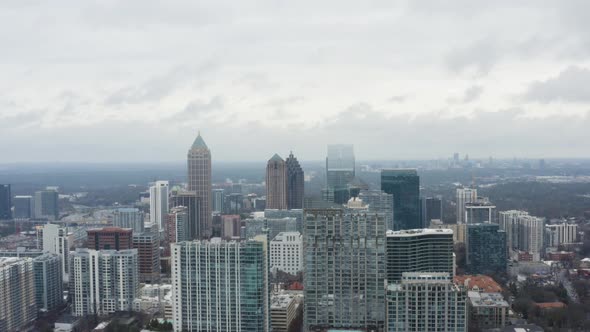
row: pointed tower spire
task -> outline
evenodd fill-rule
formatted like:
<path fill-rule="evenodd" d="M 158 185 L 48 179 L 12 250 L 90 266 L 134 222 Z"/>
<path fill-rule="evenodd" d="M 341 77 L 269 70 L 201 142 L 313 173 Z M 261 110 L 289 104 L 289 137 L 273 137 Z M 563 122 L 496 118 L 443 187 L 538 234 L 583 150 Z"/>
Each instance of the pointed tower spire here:
<path fill-rule="evenodd" d="M 191 149 L 208 149 L 208 148 L 205 142 L 201 136 L 200 133 L 200 129 L 198 132 L 198 135 L 194 141 L 191 147 Z"/>

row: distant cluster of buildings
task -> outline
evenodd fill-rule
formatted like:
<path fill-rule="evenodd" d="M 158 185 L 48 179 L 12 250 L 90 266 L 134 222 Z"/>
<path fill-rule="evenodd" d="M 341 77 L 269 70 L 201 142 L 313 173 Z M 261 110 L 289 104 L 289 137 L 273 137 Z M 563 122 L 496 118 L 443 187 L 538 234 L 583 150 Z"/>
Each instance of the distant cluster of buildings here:
<path fill-rule="evenodd" d="M 305 197 L 305 173 L 292 151 L 285 160 L 276 153 L 267 161 L 264 186 L 266 195 L 243 194 L 241 184 L 214 188 L 211 182 L 211 152 L 199 133 L 187 154 L 187 186 L 171 186 L 169 181 L 156 180 L 142 199 L 149 203 L 149 213 L 136 207 L 121 207 L 114 210 L 108 226 L 86 229 L 85 247 L 72 248 L 72 235 L 65 224 L 59 224 L 58 194 L 55 188 L 36 192 L 34 196 L 11 196 L 10 186 L 0 185 L 0 219 L 39 219 L 54 221 L 37 228 L 38 249 L 0 251 L 0 287 L 10 291 L 0 293 L 0 331 L 22 330 L 36 319 L 38 312 L 62 309 L 67 301 L 74 317 L 104 316 L 123 311 L 144 311 L 172 322 L 175 331 L 290 331 L 299 320 L 305 331 L 467 331 L 469 327 L 490 329 L 506 327 L 509 306 L 502 296 L 500 286 L 484 274 L 506 273 L 510 259 L 539 261 L 549 249 L 577 241 L 577 225 L 566 221 L 551 223 L 522 211 L 498 211 L 488 198 L 478 196 L 477 188 L 458 188 L 456 194 L 456 223 L 444 224 L 442 197 L 420 197 L 420 177 L 415 169 L 385 169 L 380 172 L 380 189 L 371 189 L 357 177 L 353 145 L 330 145 L 327 150 L 326 181 L 320 197 Z M 464 242 L 466 275 L 458 275 L 454 246 Z M 280 274 L 303 281 L 293 290 L 271 281 Z M 246 210 L 257 210 L 249 215 L 242 214 Z"/>

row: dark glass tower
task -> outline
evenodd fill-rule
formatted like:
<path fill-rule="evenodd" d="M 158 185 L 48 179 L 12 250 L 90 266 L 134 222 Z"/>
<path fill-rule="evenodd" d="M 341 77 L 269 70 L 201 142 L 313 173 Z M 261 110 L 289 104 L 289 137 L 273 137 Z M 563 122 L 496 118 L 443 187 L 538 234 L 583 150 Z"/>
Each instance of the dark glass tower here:
<path fill-rule="evenodd" d="M 326 160 L 326 187 L 323 191 L 323 196 L 325 200 L 339 204 L 343 204 L 347 202 L 349 198 L 349 191 L 348 186 L 355 176 L 355 159 L 353 145 L 328 145 L 328 152 Z"/>
<path fill-rule="evenodd" d="M 296 157 L 294 157 L 292 151 L 289 156 L 286 160 L 287 172 L 287 205 L 288 209 L 303 209 L 304 185 L 304 172 L 299 163 Z"/>
<path fill-rule="evenodd" d="M 10 184 L 0 184 L 0 220 L 5 220 L 12 219 L 11 206 L 11 188 Z"/>
<path fill-rule="evenodd" d="M 499 229 L 499 224 L 487 223 L 481 223 L 479 224 L 468 224 L 467 227 L 466 251 L 467 267 L 468 272 L 472 274 L 484 274 L 501 272 L 505 272 L 507 267 L 506 233 Z"/>
<path fill-rule="evenodd" d="M 393 194 L 394 204 L 394 230 L 402 230 L 423 228 L 421 218 L 419 196 L 419 177 L 415 169 L 393 169 L 389 170 L 382 170 L 381 175 L 381 190 L 389 194 Z"/>

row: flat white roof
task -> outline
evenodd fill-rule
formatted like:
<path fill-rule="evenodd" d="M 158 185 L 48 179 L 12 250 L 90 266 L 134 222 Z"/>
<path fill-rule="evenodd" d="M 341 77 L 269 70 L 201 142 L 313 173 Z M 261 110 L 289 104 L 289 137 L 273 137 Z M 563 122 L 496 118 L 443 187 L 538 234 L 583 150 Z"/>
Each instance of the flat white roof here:
<path fill-rule="evenodd" d="M 443 229 L 416 229 L 396 231 L 388 230 L 387 232 L 387 236 L 397 236 L 395 237 L 406 236 L 408 237 L 413 236 L 425 235 L 438 234 L 448 234 L 452 235 L 454 231 L 450 229 L 446 229 L 442 228 Z"/>

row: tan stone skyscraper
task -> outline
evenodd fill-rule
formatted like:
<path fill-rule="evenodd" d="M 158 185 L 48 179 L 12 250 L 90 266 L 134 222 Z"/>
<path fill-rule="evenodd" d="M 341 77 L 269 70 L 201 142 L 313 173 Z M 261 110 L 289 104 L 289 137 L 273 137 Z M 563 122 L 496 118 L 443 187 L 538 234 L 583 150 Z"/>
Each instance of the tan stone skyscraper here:
<path fill-rule="evenodd" d="M 267 209 L 287 209 L 287 169 L 285 161 L 276 153 L 267 163 L 266 178 L 266 188 L 267 192 L 266 199 L 267 199 L 266 206 Z"/>
<path fill-rule="evenodd" d="M 211 235 L 211 195 L 212 191 L 211 174 L 211 153 L 204 141 L 199 133 L 188 152 L 187 158 L 188 174 L 188 190 L 195 193 L 201 203 L 201 207 L 198 213 L 198 225 L 195 236 L 197 238 L 209 238 Z"/>

